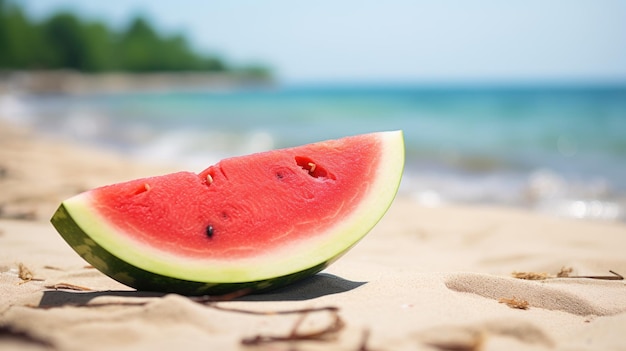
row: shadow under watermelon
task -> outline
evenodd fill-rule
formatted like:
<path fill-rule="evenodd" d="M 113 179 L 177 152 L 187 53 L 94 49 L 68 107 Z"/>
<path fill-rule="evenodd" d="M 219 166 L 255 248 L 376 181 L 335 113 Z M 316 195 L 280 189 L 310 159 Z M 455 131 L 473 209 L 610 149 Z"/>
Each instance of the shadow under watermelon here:
<path fill-rule="evenodd" d="M 357 282 L 348 280 L 332 274 L 324 273 L 319 273 L 300 281 L 278 289 L 269 291 L 265 293 L 246 295 L 235 300 L 242 301 L 298 301 L 314 299 L 323 296 L 346 292 L 357 288 L 367 283 L 365 282 Z"/>
<path fill-rule="evenodd" d="M 313 299 L 324 296 L 346 292 L 357 288 L 367 283 L 351 281 L 329 273 L 319 273 L 312 276 L 282 288 L 262 293 L 247 295 L 231 299 L 235 301 L 301 301 Z M 90 304 L 93 299 L 101 297 L 121 298 L 110 303 L 117 305 L 139 305 L 146 302 L 146 299 L 163 297 L 169 293 L 127 290 L 85 291 L 45 290 L 37 308 L 52 308 L 66 306 L 84 306 Z"/>

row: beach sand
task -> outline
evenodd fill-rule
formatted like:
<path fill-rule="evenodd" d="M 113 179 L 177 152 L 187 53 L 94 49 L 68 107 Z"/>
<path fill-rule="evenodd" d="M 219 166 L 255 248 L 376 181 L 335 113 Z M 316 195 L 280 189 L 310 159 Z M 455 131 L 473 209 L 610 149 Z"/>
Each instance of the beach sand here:
<path fill-rule="evenodd" d="M 626 281 L 571 277 L 576 276 L 612 276 L 609 270 L 626 275 L 626 226 L 622 223 L 596 222 L 550 217 L 519 209 L 479 206 L 422 207 L 406 196 L 399 196 L 381 222 L 353 249 L 325 271 L 309 279 L 277 291 L 216 302 L 197 301 L 181 295 L 138 292 L 116 282 L 90 267 L 67 245 L 48 222 L 57 205 L 65 198 L 92 187 L 176 170 L 170 165 L 137 165 L 119 155 L 44 138 L 8 125 L 0 125 L 0 350 L 171 350 L 626 350 Z M 513 272 L 545 273 L 545 280 L 525 280 L 512 277 Z M 555 277 L 562 270 L 570 277 Z"/>

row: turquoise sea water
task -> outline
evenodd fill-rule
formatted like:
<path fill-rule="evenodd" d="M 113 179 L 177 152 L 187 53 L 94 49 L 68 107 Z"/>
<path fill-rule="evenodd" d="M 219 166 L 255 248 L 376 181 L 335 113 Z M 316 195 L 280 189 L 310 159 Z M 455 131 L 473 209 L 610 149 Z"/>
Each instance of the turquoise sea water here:
<path fill-rule="evenodd" d="M 42 131 L 104 146 L 150 161 L 178 162 L 182 166 L 198 171 L 224 157 L 368 132 L 400 129 L 404 130 L 407 152 L 407 167 L 401 190 L 425 205 L 433 206 L 450 202 L 493 203 L 532 207 L 538 210 L 566 216 L 617 219 L 626 219 L 626 87 L 506 88 L 348 87 L 325 87 L 321 86 L 214 92 L 165 92 L 64 96 L 14 96 L 3 108 L 14 110 L 10 114 Z"/>

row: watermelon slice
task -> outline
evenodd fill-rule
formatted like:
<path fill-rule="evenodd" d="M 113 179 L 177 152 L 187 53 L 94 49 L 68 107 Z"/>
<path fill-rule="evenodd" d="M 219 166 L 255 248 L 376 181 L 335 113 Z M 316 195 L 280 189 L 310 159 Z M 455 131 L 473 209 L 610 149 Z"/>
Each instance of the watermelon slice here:
<path fill-rule="evenodd" d="M 360 135 L 284 149 L 225 159 L 199 173 L 185 172 L 134 180 L 90 190 L 63 201 L 51 220 L 52 224 L 73 249 L 94 267 L 118 281 L 139 290 L 171 292 L 193 295 L 228 293 L 242 289 L 257 291 L 280 287 L 319 272 L 358 242 L 382 217 L 394 199 L 400 183 L 404 162 L 404 148 L 402 131 L 394 131 Z"/>

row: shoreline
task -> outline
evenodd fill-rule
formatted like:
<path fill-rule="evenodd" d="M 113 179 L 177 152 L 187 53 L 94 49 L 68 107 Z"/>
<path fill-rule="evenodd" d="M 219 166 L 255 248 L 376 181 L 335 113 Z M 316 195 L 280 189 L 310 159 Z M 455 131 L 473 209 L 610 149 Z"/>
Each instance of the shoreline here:
<path fill-rule="evenodd" d="M 138 92 L 177 91 L 219 91 L 226 90 L 273 87 L 275 83 L 271 77 L 257 77 L 235 72 L 226 72 L 222 73 L 185 71 L 177 72 L 154 72 L 142 73 L 120 72 L 87 73 L 71 70 L 43 70 L 41 71 L 16 71 L 0 72 L 0 93 L 57 94 L 97 94 Z"/>

